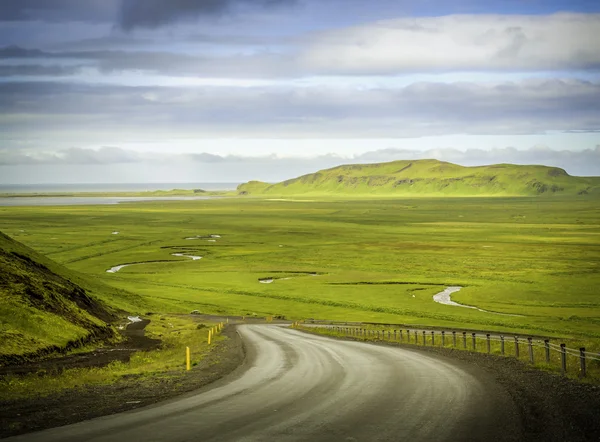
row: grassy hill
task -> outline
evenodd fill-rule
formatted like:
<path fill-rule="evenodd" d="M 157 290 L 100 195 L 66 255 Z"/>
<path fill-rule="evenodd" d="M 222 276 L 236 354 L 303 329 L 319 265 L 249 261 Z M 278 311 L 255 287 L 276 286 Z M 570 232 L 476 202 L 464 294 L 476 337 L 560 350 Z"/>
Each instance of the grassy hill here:
<path fill-rule="evenodd" d="M 115 330 L 108 324 L 116 319 L 115 311 L 98 300 L 96 296 L 116 296 L 116 290 L 95 282 L 88 281 L 81 276 L 52 261 L 0 232 L 0 317 L 0 365 L 18 362 L 62 350 L 78 347 L 90 341 L 109 339 L 115 337 Z"/>
<path fill-rule="evenodd" d="M 251 194 L 291 195 L 306 194 L 320 195 L 335 194 L 372 194 L 407 196 L 514 196 L 600 194 L 600 177 L 576 177 L 568 175 L 563 169 L 536 165 L 526 166 L 506 164 L 472 167 L 466 167 L 436 160 L 403 160 L 393 162 L 373 164 L 343 165 L 274 184 L 252 181 L 238 186 L 238 193 L 242 195 Z"/>

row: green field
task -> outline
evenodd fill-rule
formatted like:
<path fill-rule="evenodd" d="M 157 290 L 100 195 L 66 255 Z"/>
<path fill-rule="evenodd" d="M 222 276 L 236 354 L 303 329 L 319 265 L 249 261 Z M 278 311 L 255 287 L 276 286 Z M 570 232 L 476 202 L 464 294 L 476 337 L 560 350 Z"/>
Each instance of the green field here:
<path fill-rule="evenodd" d="M 568 337 L 584 341 L 600 341 L 600 200 L 588 196 L 567 198 L 369 199 L 338 200 L 321 198 L 316 200 L 220 199 L 196 201 L 123 204 L 111 206 L 11 207 L 0 208 L 0 230 L 72 270 L 88 275 L 93 279 L 141 296 L 107 301 L 132 313 L 201 311 L 207 313 L 243 315 L 282 315 L 291 319 L 319 318 L 462 327 Z M 431 296 L 450 284 L 464 286 L 452 299 L 493 312 L 522 316 L 501 315 L 434 303 Z M 113 273 L 106 272 L 111 266 L 142 262 Z M 203 256 L 200 260 L 171 256 L 172 252 Z M 259 283 L 259 278 L 276 278 L 272 284 Z M 209 241 L 208 234 L 221 236 Z"/>

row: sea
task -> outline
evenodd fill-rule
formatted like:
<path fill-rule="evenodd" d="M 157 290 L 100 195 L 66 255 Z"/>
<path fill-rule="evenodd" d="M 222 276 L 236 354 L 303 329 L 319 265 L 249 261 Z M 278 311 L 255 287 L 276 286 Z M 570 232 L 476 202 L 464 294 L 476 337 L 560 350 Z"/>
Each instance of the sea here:
<path fill-rule="evenodd" d="M 239 183 L 119 183 L 111 184 L 103 183 L 101 184 L 34 184 L 22 185 L 0 184 L 0 194 L 30 194 L 47 193 L 51 194 L 60 193 L 95 192 L 136 192 L 162 190 L 182 189 L 186 190 L 199 189 L 211 191 L 221 191 L 234 190 Z M 46 196 L 0 197 L 0 206 L 28 206 L 81 205 L 100 205 L 158 201 L 184 201 L 210 199 L 215 197 L 198 195 L 200 196 L 170 196 L 164 197 L 160 196 L 138 197 L 105 196 L 101 197 L 87 196 Z"/>
<path fill-rule="evenodd" d="M 101 183 L 61 184 L 0 184 L 0 194 L 5 193 L 19 194 L 36 193 L 52 193 L 63 192 L 67 193 L 84 192 L 134 192 L 179 189 L 189 190 L 194 189 L 199 189 L 213 191 L 220 190 L 234 190 L 240 183 L 216 183 L 211 183 Z"/>

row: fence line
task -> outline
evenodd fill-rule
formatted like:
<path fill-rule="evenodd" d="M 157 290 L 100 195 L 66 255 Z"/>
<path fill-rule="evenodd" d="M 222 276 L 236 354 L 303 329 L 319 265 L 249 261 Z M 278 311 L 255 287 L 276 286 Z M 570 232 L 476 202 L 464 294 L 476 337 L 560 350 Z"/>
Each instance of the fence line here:
<path fill-rule="evenodd" d="M 566 347 L 564 343 L 558 345 L 547 339 L 542 339 L 519 335 L 511 334 L 472 332 L 452 330 L 429 329 L 406 327 L 391 329 L 364 328 L 366 324 L 360 323 L 305 323 L 301 324 L 296 322 L 293 327 L 310 329 L 321 328 L 365 340 L 369 339 L 411 344 L 425 346 L 460 348 L 477 352 L 492 354 L 492 342 L 500 343 L 500 354 L 506 356 L 513 356 L 519 359 L 526 355 L 530 363 L 543 362 L 551 365 L 553 353 L 559 355 L 561 373 L 566 374 L 569 368 L 568 357 L 578 358 L 579 364 L 578 370 L 580 377 L 587 377 L 588 361 L 600 361 L 600 354 L 588 351 L 583 347 L 578 349 Z M 542 350 L 542 359 L 537 360 L 535 349 Z M 483 350 L 478 349 L 482 343 Z"/>

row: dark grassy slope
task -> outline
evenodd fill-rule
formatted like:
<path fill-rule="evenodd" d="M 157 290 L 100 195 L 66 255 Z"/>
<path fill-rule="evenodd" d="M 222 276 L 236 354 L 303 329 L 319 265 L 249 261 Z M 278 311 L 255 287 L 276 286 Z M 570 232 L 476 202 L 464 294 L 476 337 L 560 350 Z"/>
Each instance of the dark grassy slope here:
<path fill-rule="evenodd" d="M 358 165 L 344 165 L 273 184 L 254 181 L 240 185 L 237 190 L 241 194 L 263 194 L 282 195 L 305 194 L 372 194 L 410 196 L 493 196 L 578 195 L 593 193 L 600 193 L 600 177 L 576 177 L 568 175 L 563 169 L 544 166 L 524 166 L 507 164 L 473 167 L 465 167 L 436 160 L 403 160 L 385 163 Z"/>
<path fill-rule="evenodd" d="M 109 339 L 115 336 L 114 330 L 108 323 L 116 318 L 114 311 L 95 298 L 90 292 L 98 292 L 98 287 L 93 284 L 87 284 L 82 277 L 53 262 L 0 232 L 0 365 L 15 363 L 54 352 L 77 347 L 94 340 Z"/>

